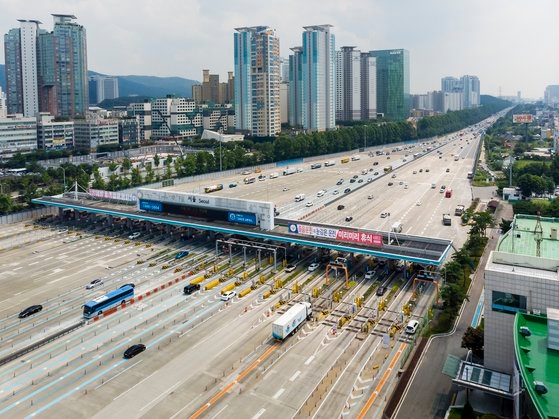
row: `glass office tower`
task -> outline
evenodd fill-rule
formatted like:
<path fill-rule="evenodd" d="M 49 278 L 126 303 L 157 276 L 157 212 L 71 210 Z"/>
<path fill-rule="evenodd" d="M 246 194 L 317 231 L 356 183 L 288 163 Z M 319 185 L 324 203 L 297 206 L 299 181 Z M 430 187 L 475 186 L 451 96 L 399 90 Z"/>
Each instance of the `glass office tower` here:
<path fill-rule="evenodd" d="M 393 120 L 404 120 L 409 117 L 410 109 L 409 53 L 406 49 L 394 49 L 390 50 L 379 50 L 370 52 L 371 56 L 376 57 L 377 81 L 377 112 L 384 114 L 384 117 Z"/>

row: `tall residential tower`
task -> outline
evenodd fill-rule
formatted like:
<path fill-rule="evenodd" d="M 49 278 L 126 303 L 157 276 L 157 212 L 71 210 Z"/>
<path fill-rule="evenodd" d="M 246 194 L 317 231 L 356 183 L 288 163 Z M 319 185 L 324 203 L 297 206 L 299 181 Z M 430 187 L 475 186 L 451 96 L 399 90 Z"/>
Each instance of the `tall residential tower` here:
<path fill-rule="evenodd" d="M 336 92 L 336 65 L 335 38 L 330 29 L 333 25 L 326 24 L 324 25 L 306 26 L 302 36 L 302 52 L 301 56 L 302 76 L 302 83 L 301 118 L 303 128 L 312 131 L 323 131 L 335 128 Z"/>
<path fill-rule="evenodd" d="M 249 27 L 237 28 L 234 37 L 234 72 L 236 129 L 245 130 L 256 136 L 275 136 L 281 131 L 280 108 L 280 69 L 279 40 L 274 30 L 264 26 Z"/>

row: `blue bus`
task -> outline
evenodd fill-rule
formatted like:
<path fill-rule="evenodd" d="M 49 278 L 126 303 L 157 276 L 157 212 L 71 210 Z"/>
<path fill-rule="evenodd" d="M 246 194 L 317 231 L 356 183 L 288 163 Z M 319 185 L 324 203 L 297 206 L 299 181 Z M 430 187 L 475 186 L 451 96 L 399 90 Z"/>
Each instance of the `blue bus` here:
<path fill-rule="evenodd" d="M 84 318 L 88 319 L 101 314 L 105 311 L 124 303 L 134 296 L 134 288 L 130 285 L 125 285 L 120 288 L 85 303 L 83 307 L 83 314 Z"/>

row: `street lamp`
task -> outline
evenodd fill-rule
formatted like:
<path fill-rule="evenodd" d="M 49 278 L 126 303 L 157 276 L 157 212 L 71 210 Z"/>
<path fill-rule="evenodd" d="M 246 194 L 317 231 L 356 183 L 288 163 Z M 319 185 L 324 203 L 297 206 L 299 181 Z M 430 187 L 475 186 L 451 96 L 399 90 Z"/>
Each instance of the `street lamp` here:
<path fill-rule="evenodd" d="M 66 183 L 65 168 L 61 166 L 58 168 L 62 169 L 63 173 L 63 193 L 66 192 Z"/>

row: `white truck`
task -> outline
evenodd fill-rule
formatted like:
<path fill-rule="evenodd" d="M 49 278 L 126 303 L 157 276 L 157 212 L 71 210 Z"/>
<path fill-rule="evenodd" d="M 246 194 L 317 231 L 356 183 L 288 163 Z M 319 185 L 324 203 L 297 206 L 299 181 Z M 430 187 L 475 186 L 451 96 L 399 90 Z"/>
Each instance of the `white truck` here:
<path fill-rule="evenodd" d="M 295 197 L 295 202 L 300 202 L 304 200 L 305 200 L 305 194 L 297 194 Z"/>
<path fill-rule="evenodd" d="M 285 176 L 293 174 L 294 174 L 298 171 L 294 168 L 288 168 L 284 170 L 283 171 L 283 175 Z"/>
<path fill-rule="evenodd" d="M 325 167 L 327 167 L 334 166 L 335 164 L 335 162 L 333 161 L 327 161 L 324 163 Z"/>
<path fill-rule="evenodd" d="M 402 232 L 403 226 L 404 225 L 400 222 L 396 222 L 392 224 L 391 231 L 394 232 L 398 233 Z"/>
<path fill-rule="evenodd" d="M 294 305 L 275 321 L 272 323 L 272 337 L 277 340 L 284 340 L 296 331 L 305 320 L 311 319 L 312 315 L 312 307 L 310 302 L 301 302 Z"/>
<path fill-rule="evenodd" d="M 271 179 L 279 178 L 278 177 L 278 173 L 276 172 L 274 172 L 270 174 L 269 177 Z"/>

